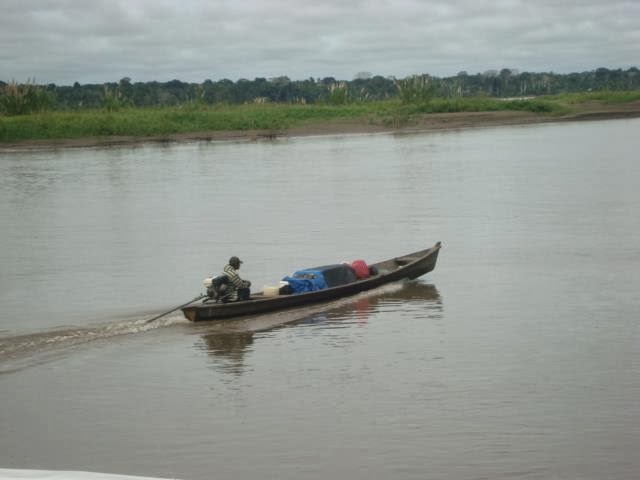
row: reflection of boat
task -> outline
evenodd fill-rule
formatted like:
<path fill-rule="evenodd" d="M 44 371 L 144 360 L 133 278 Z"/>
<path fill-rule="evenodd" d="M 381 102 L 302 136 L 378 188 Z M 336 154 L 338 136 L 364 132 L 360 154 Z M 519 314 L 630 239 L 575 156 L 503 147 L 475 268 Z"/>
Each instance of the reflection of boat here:
<path fill-rule="evenodd" d="M 298 294 L 280 295 L 270 297 L 264 296 L 262 292 L 252 294 L 249 300 L 227 303 L 211 303 L 203 302 L 182 308 L 185 317 L 192 321 L 213 320 L 238 316 L 256 314 L 321 302 L 325 302 L 352 295 L 381 286 L 385 284 L 405 279 L 414 279 L 434 270 L 441 245 L 439 241 L 431 248 L 372 264 L 378 273 L 369 277 L 349 283 L 328 288 Z"/>
<path fill-rule="evenodd" d="M 441 297 L 435 285 L 418 282 L 406 282 L 396 289 L 384 291 L 374 294 L 365 294 L 351 302 L 337 307 L 333 307 L 321 313 L 321 318 L 325 320 L 333 319 L 342 320 L 348 318 L 354 318 L 360 321 L 366 321 L 369 316 L 377 311 L 389 309 L 399 310 L 411 303 L 419 303 L 423 306 L 430 305 L 436 310 L 441 310 Z M 318 323 L 318 315 L 313 315 L 300 321 L 300 323 Z"/>
<path fill-rule="evenodd" d="M 347 307 L 354 307 L 358 311 L 364 310 L 371 311 L 383 306 L 411 302 L 426 302 L 440 304 L 441 300 L 440 295 L 437 289 L 434 285 L 417 282 L 405 282 L 402 287 L 397 290 L 385 292 L 378 294 L 365 296 Z M 347 312 L 346 308 L 342 309 Z"/>
<path fill-rule="evenodd" d="M 372 296 L 370 297 L 374 304 L 411 301 L 434 301 L 439 304 L 441 300 L 440 293 L 434 284 L 421 283 L 419 280 L 415 282 L 406 282 L 400 289 L 387 292 L 383 292 L 378 295 Z"/>
<path fill-rule="evenodd" d="M 239 332 L 219 333 L 203 335 L 204 345 L 206 350 L 211 356 L 225 358 L 228 362 L 226 368 L 229 372 L 241 373 L 243 370 L 243 361 L 246 351 L 250 348 L 253 343 L 253 332 L 248 331 L 244 332 Z"/>
<path fill-rule="evenodd" d="M 249 331 L 243 332 L 233 332 L 215 333 L 207 334 L 202 336 L 203 344 L 197 346 L 211 356 L 216 369 L 236 375 L 241 375 L 245 369 L 245 362 L 244 358 L 247 351 L 251 349 L 254 339 L 254 332 Z"/>
<path fill-rule="evenodd" d="M 354 318 L 359 322 L 366 322 L 369 316 L 377 311 L 398 305 L 398 310 L 412 303 L 418 303 L 422 309 L 430 305 L 437 310 L 441 309 L 441 296 L 435 285 L 418 282 L 406 282 L 391 286 L 383 287 L 381 293 L 367 292 L 346 303 L 329 307 L 320 313 L 298 317 L 289 323 L 296 325 L 314 325 Z M 284 327 L 280 316 L 277 323 L 265 324 L 258 319 L 245 321 L 239 324 L 216 325 L 216 331 L 207 333 L 202 335 L 203 344 L 201 348 L 213 357 L 227 362 L 220 364 L 225 371 L 238 374 L 244 370 L 244 356 L 254 345 L 254 334 Z"/>
<path fill-rule="evenodd" d="M 207 347 L 207 351 L 214 355 L 219 355 L 225 357 L 233 358 L 238 360 L 241 359 L 246 349 L 253 344 L 253 332 L 231 332 L 229 333 L 220 333 L 204 335 L 203 338 Z"/>

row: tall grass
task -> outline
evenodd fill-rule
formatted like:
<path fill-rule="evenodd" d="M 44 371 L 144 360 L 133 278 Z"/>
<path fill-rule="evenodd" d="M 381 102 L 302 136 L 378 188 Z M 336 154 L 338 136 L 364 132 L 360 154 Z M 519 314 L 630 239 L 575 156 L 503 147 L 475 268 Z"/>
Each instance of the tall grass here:
<path fill-rule="evenodd" d="M 111 112 L 118 111 L 126 107 L 131 105 L 129 101 L 127 101 L 122 92 L 119 86 L 117 86 L 114 88 L 110 88 L 106 85 L 104 86 L 103 101 L 103 107 L 106 111 Z"/>
<path fill-rule="evenodd" d="M 349 90 L 346 82 L 340 82 L 329 85 L 328 92 L 327 102 L 331 105 L 345 105 L 350 102 Z"/>
<path fill-rule="evenodd" d="M 23 84 L 19 84 L 14 81 L 0 87 L 0 113 L 7 115 L 21 115 L 44 111 L 49 109 L 53 104 L 53 96 L 41 87 L 35 84 L 35 80 L 28 80 Z"/>
<path fill-rule="evenodd" d="M 435 88 L 431 82 L 430 77 L 423 75 L 416 75 L 400 80 L 396 80 L 395 83 L 401 103 L 408 105 L 414 105 L 424 109 L 428 105 L 434 96 L 435 92 Z"/>
<path fill-rule="evenodd" d="M 613 103 L 640 100 L 640 92 L 618 92 L 612 93 L 598 92 L 592 94 L 568 95 L 520 100 L 502 100 L 484 97 L 474 98 L 432 98 L 422 97 L 418 102 L 408 103 L 398 99 L 382 101 L 368 102 L 351 100 L 343 104 L 273 104 L 219 105 L 209 106 L 193 103 L 180 107 L 150 108 L 136 108 L 118 104 L 111 108 L 105 106 L 102 110 L 69 112 L 41 112 L 28 115 L 0 116 L 0 142 L 121 136 L 141 137 L 203 132 L 260 130 L 275 132 L 297 127 L 347 121 L 396 127 L 405 125 L 422 115 L 447 112 L 514 111 L 526 111 L 548 115 L 567 113 L 582 103 L 600 101 Z"/>

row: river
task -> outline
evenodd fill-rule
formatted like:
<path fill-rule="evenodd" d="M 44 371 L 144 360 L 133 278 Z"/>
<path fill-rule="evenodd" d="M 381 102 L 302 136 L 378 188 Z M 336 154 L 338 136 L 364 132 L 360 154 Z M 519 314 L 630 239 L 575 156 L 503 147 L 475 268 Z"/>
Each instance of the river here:
<path fill-rule="evenodd" d="M 0 468 L 80 470 L 188 479 L 323 479 L 327 478 L 468 479 L 635 479 L 640 471 L 640 245 L 640 119 L 478 129 L 405 135 L 354 135 L 289 138 L 251 142 L 208 142 L 109 148 L 3 152 L 0 161 Z M 361 258 L 373 262 L 428 247 L 440 240 L 444 244 L 435 270 L 416 281 L 395 284 L 334 303 L 247 319 L 199 325 L 190 324 L 177 312 L 147 325 L 145 320 L 199 295 L 204 277 L 220 271 L 231 254 L 244 260 L 240 273 L 259 289 L 300 268 Z"/>

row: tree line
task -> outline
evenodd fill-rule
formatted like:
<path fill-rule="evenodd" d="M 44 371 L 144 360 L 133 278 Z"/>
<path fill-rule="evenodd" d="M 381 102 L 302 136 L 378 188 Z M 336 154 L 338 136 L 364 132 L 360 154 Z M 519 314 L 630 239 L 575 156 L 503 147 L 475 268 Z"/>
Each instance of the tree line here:
<path fill-rule="evenodd" d="M 520 72 L 508 69 L 486 71 L 482 73 L 470 74 L 463 71 L 454 76 L 439 78 L 428 74 L 416 75 L 403 79 L 360 73 L 352 80 L 348 81 L 327 77 L 320 79 L 291 80 L 287 77 L 244 79 L 234 81 L 223 79 L 217 81 L 207 80 L 201 83 L 192 83 L 173 80 L 166 82 L 133 82 L 127 77 L 102 84 L 40 85 L 28 81 L 24 84 L 0 81 L 0 111 L 6 114 L 26 113 L 48 109 L 69 110 L 103 108 L 109 110 L 128 106 L 141 107 L 260 103 L 341 104 L 399 98 L 403 100 L 409 95 L 437 96 L 447 98 L 484 96 L 500 98 L 533 96 L 606 90 L 615 91 L 640 90 L 640 69 L 632 67 L 625 70 L 601 68 L 595 70 L 569 74 Z M 20 111 L 22 104 L 33 105 L 25 111 Z"/>

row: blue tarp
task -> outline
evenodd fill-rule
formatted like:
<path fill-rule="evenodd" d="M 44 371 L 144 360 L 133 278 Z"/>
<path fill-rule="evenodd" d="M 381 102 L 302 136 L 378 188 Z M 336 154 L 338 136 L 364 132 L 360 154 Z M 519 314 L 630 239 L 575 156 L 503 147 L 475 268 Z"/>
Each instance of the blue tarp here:
<path fill-rule="evenodd" d="M 313 269 L 298 270 L 291 276 L 284 277 L 283 280 L 288 282 L 294 294 L 295 293 L 300 293 L 314 291 L 324 289 L 328 287 L 322 271 Z"/>
<path fill-rule="evenodd" d="M 301 270 L 297 271 L 291 276 L 284 277 L 283 280 L 288 282 L 293 293 L 298 293 L 309 292 L 342 285 L 355 282 L 357 278 L 355 271 L 350 265 L 342 264 L 335 264 Z"/>

